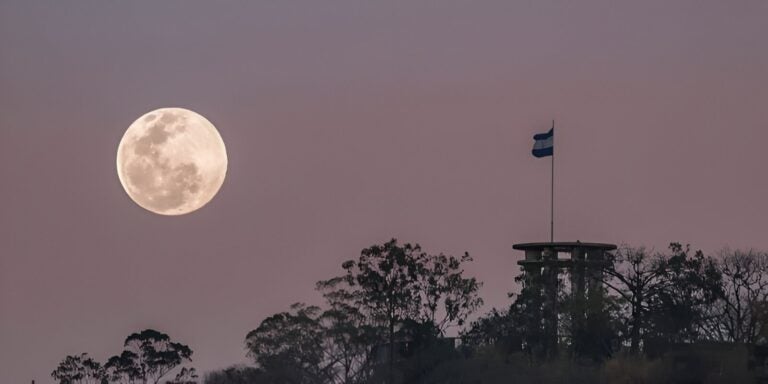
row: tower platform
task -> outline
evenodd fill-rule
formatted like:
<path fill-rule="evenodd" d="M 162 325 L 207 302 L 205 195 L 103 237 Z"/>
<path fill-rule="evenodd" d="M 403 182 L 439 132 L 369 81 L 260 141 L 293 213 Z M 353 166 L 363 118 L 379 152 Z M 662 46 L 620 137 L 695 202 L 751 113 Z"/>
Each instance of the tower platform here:
<path fill-rule="evenodd" d="M 525 251 L 525 259 L 518 261 L 518 264 L 525 267 L 538 265 L 542 266 L 555 264 L 558 267 L 566 268 L 571 266 L 575 263 L 583 264 L 586 266 L 600 266 L 606 263 L 605 252 L 617 249 L 617 245 L 605 243 L 594 243 L 575 241 L 577 242 L 539 242 L 514 244 L 512 249 Z M 559 258 L 561 253 L 571 256 L 568 258 Z"/>

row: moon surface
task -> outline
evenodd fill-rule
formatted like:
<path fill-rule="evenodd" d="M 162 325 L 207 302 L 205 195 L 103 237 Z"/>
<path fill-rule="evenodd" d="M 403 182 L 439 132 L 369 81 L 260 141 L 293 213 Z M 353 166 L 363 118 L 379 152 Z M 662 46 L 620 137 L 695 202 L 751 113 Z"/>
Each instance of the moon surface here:
<path fill-rule="evenodd" d="M 225 179 L 228 161 L 224 142 L 213 124 L 201 115 L 183 108 L 161 108 L 145 114 L 131 124 L 120 141 L 117 153 L 117 169 L 120 182 L 131 199 L 140 206 L 152 212 L 163 215 L 181 215 L 197 210 L 209 202 L 217 193 Z"/>

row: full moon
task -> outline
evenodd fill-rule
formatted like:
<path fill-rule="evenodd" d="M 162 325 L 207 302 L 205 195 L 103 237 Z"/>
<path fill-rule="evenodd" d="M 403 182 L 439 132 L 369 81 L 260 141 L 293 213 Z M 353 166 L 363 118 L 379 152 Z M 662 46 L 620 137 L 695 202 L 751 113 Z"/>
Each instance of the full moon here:
<path fill-rule="evenodd" d="M 144 114 L 130 125 L 121 140 L 117 152 L 117 169 L 120 182 L 131 199 L 140 206 L 152 212 L 163 215 L 181 215 L 197 210 L 209 202 L 219 190 L 225 178 L 228 162 L 224 142 L 213 124 L 202 116 L 190 110 L 179 108 L 162 108 Z"/>

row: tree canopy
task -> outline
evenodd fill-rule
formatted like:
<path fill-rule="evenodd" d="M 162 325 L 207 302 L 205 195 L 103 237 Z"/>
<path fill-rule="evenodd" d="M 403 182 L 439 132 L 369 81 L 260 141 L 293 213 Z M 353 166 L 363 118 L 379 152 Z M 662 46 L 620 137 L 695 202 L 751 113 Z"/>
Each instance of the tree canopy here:
<path fill-rule="evenodd" d="M 152 329 L 147 329 L 128 336 L 123 343 L 124 349 L 120 354 L 112 356 L 103 365 L 85 354 L 65 357 L 51 376 L 60 384 L 96 384 L 109 383 L 132 384 L 156 384 L 169 373 L 183 363 L 191 361 L 192 350 L 188 346 L 181 343 L 172 341 L 168 335 Z M 177 384 L 190 384 L 196 381 L 197 375 L 193 368 L 184 367 L 171 382 Z"/>
<path fill-rule="evenodd" d="M 458 257 L 441 254 L 428 254 L 417 244 L 401 244 L 393 240 L 363 249 L 358 258 L 342 263 L 343 274 L 316 284 L 326 301 L 327 309 L 295 303 L 289 311 L 270 316 L 246 336 L 246 344 L 249 354 L 267 375 L 278 375 L 288 382 L 303 383 L 356 383 L 369 382 L 391 374 L 397 356 L 404 352 L 406 342 L 412 351 L 415 345 L 425 346 L 432 340 L 445 334 L 446 329 L 464 324 L 466 318 L 482 304 L 478 291 L 480 284 L 476 279 L 464 276 L 462 265 L 472 260 L 468 254 Z M 387 369 L 382 363 L 382 356 L 387 356 Z"/>

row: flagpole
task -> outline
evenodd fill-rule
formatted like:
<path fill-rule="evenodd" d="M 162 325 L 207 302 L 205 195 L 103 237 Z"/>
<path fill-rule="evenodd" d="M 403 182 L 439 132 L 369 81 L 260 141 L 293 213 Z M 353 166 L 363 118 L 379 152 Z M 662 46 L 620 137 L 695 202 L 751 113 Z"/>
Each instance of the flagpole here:
<path fill-rule="evenodd" d="M 553 149 L 551 159 L 551 211 L 550 242 L 554 244 L 554 128 L 555 124 L 553 119 L 552 124 L 552 132 L 553 136 L 552 137 Z"/>

